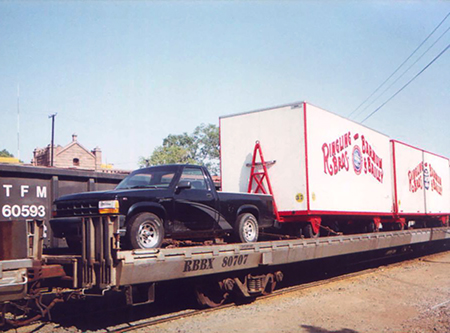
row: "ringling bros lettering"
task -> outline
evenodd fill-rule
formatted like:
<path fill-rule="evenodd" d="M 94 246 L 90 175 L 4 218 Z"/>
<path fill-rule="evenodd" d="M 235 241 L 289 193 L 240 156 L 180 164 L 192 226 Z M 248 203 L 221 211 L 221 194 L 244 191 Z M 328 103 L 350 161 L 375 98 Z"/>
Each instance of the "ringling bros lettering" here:
<path fill-rule="evenodd" d="M 443 190 L 441 177 L 437 173 L 431 164 L 421 162 L 412 170 L 408 171 L 409 187 L 410 192 L 414 193 L 421 189 L 429 190 L 431 187 L 431 191 L 434 191 L 441 195 Z"/>
<path fill-rule="evenodd" d="M 347 172 L 349 169 L 349 160 L 347 148 L 351 145 L 351 138 L 350 131 L 338 138 L 334 141 L 330 143 L 323 143 L 322 150 L 324 158 L 324 172 L 332 176 L 345 169 Z"/>
<path fill-rule="evenodd" d="M 361 146 L 357 145 L 357 141 L 360 137 L 360 135 L 356 134 L 352 137 L 350 132 L 349 132 L 342 135 L 332 142 L 323 144 L 322 149 L 324 161 L 324 173 L 333 176 L 342 171 L 349 171 L 349 152 L 353 142 L 353 149 L 351 153 L 354 172 L 358 175 L 363 172 L 372 176 L 381 183 L 383 183 L 383 177 L 384 173 L 383 169 L 382 158 L 377 155 L 376 151 L 363 135 L 361 135 Z"/>

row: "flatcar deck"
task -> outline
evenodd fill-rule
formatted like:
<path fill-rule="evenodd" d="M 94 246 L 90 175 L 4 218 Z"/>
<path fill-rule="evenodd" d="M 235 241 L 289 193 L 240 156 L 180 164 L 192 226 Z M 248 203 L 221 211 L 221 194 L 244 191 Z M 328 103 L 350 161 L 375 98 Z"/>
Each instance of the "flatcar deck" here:
<path fill-rule="evenodd" d="M 450 239 L 450 227 L 423 229 L 330 237 L 313 239 L 305 239 L 238 244 L 222 245 L 172 249 L 120 251 L 117 254 L 118 264 L 116 268 L 117 272 L 117 284 L 121 285 L 168 280 L 250 269 L 265 266 L 281 265 L 348 254 L 399 247 L 441 240 Z"/>
<path fill-rule="evenodd" d="M 44 262 L 48 264 L 73 265 L 72 272 L 79 272 L 73 276 L 73 288 L 91 288 L 95 286 L 104 289 L 113 287 L 155 282 L 247 270 L 263 267 L 288 264 L 337 256 L 392 248 L 450 239 L 450 227 L 420 229 L 329 237 L 310 239 L 284 240 L 241 244 L 233 244 L 177 248 L 143 250 L 143 249 L 126 251 L 118 249 L 114 228 L 118 228 L 116 221 L 110 217 L 84 219 L 85 235 L 86 239 L 83 244 L 84 249 L 81 255 L 71 255 L 43 256 Z"/>

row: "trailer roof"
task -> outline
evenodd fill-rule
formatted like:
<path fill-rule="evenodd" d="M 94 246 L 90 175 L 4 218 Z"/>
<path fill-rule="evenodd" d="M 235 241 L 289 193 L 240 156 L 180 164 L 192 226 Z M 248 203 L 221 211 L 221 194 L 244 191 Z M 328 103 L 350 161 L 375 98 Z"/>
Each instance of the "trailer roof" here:
<path fill-rule="evenodd" d="M 237 116 L 248 114 L 275 109 L 291 106 L 298 106 L 304 103 L 307 103 L 304 101 L 297 101 L 299 102 L 294 102 L 292 103 L 275 106 L 266 108 L 258 109 L 250 111 L 232 114 L 227 115 L 223 116 L 220 116 L 219 119 L 228 118 L 232 117 Z"/>
<path fill-rule="evenodd" d="M 300 101 L 296 102 L 265 108 L 249 111 L 240 113 L 232 114 L 227 115 L 219 117 L 219 119 L 231 118 L 232 117 L 255 113 L 260 112 L 287 107 L 299 107 L 303 104 L 307 104 L 321 109 L 339 117 L 364 127 L 368 129 L 373 131 L 390 138 L 390 136 L 386 134 L 367 126 L 347 118 L 343 116 L 336 113 L 330 111 L 314 104 L 304 101 Z"/>
<path fill-rule="evenodd" d="M 430 154 L 440 158 L 442 158 L 450 161 L 450 158 L 446 157 L 447 156 L 437 154 L 427 150 L 409 144 L 395 139 L 390 140 L 395 143 L 397 143 L 411 148 L 414 149 Z"/>

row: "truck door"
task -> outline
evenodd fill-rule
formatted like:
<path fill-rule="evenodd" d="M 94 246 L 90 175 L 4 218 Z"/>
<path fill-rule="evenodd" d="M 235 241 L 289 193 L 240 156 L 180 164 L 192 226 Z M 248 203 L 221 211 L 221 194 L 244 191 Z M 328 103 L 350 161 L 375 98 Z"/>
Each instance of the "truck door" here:
<path fill-rule="evenodd" d="M 192 232 L 195 234 L 202 231 L 211 231 L 215 229 L 218 221 L 218 200 L 214 191 L 207 180 L 206 176 L 201 168 L 187 166 L 184 168 L 179 181 L 187 181 L 191 183 L 191 187 L 176 190 L 174 196 L 174 221 L 175 223 L 173 233 L 186 233 L 186 236 Z"/>

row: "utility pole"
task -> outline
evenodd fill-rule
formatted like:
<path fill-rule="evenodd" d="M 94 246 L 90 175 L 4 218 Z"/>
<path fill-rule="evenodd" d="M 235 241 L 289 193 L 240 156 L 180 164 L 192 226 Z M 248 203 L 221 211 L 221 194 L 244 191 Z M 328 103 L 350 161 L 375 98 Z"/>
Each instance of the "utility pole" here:
<path fill-rule="evenodd" d="M 56 113 L 53 114 L 48 116 L 50 118 L 52 118 L 52 125 L 51 142 L 51 162 L 50 166 L 53 166 L 54 154 L 53 155 L 54 149 L 54 130 L 55 116 L 58 114 Z"/>
<path fill-rule="evenodd" d="M 17 157 L 19 160 L 20 162 L 20 106 L 19 102 L 20 96 L 20 85 L 18 85 L 17 88 Z"/>

